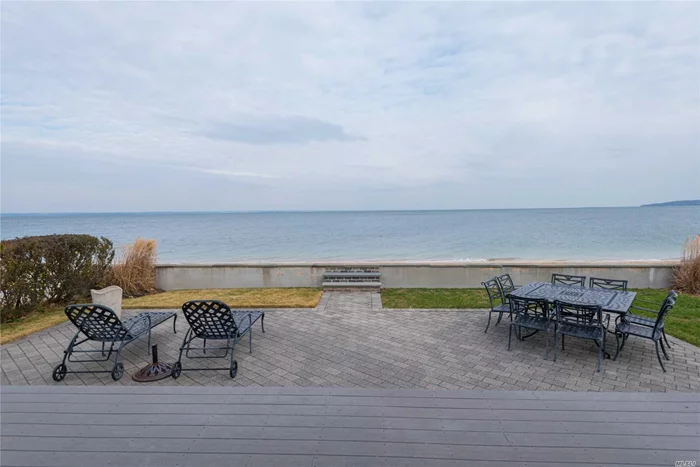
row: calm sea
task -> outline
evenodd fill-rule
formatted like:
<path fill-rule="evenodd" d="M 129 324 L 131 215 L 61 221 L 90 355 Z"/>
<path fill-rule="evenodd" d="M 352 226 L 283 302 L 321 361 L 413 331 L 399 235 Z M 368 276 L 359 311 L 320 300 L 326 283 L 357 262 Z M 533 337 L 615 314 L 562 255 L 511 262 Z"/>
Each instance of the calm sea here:
<path fill-rule="evenodd" d="M 27 215 L 3 215 L 0 219 L 1 238 L 58 233 L 83 233 L 108 237 L 119 247 L 140 237 L 158 240 L 159 262 L 300 261 L 333 260 L 472 260 L 516 258 L 521 259 L 663 259 L 679 257 L 685 238 L 700 232 L 700 207 L 662 207 L 656 208 L 598 208 L 564 209 L 430 211 L 216 213 L 130 213 Z"/>

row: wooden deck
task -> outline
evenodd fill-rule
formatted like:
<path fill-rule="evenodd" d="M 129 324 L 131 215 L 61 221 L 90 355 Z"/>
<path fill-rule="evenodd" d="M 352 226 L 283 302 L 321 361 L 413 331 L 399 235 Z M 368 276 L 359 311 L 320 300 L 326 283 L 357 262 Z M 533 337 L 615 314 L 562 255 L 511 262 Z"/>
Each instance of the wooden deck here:
<path fill-rule="evenodd" d="M 181 467 L 220 466 L 354 466 L 557 465 L 674 465 L 676 460 L 700 461 L 700 394 L 666 393 L 613 393 L 457 391 L 283 388 L 144 387 L 2 387 L 1 392 L 1 466 L 14 466 L 153 466 Z"/>

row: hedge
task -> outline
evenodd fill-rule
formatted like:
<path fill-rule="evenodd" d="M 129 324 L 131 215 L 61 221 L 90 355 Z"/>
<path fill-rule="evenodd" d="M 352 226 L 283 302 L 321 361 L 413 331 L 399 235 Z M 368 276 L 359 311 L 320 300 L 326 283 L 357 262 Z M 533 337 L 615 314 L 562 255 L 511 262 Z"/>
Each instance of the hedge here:
<path fill-rule="evenodd" d="M 111 272 L 111 263 L 114 257 L 113 242 L 103 237 L 99 238 L 88 235 L 55 235 L 24 237 L 0 242 L 0 322 L 6 322 L 22 316 L 46 303 L 62 304 L 89 296 L 90 289 L 105 286 Z"/>

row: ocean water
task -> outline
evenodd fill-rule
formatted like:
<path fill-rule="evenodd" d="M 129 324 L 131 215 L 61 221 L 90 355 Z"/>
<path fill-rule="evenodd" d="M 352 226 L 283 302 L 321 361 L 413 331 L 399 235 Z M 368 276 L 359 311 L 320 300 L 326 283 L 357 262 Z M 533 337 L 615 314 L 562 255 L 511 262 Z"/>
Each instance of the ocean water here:
<path fill-rule="evenodd" d="M 632 208 L 428 211 L 310 212 L 222 213 L 128 213 L 28 215 L 10 214 L 0 216 L 0 232 L 3 239 L 32 235 L 59 233 L 81 233 L 108 237 L 119 247 L 140 237 L 157 240 L 160 263 L 196 262 L 366 260 L 462 260 L 511 259 L 542 260 L 567 259 L 666 259 L 679 257 L 685 238 L 700 233 L 700 207 Z"/>

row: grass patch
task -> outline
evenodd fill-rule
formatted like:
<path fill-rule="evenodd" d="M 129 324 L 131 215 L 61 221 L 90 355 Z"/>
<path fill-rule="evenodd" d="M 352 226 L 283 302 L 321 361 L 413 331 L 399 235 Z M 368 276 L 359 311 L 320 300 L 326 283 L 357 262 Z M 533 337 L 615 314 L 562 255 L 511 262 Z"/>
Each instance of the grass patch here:
<path fill-rule="evenodd" d="M 443 308 L 447 309 L 462 308 L 489 308 L 489 302 L 485 290 L 481 289 L 386 289 L 382 291 L 382 303 L 385 308 L 423 309 L 430 308 Z M 667 317 L 665 323 L 666 333 L 700 347 L 700 296 L 684 294 L 681 293 L 674 308 Z M 635 305 L 657 310 L 667 295 L 667 290 L 649 289 L 631 289 L 637 293 L 637 299 L 648 300 L 655 303 L 646 303 L 635 301 Z M 637 314 L 646 314 L 636 309 L 632 311 Z M 656 315 L 645 313 L 649 316 Z"/>
<path fill-rule="evenodd" d="M 382 290 L 382 304 L 384 308 L 414 308 L 418 309 L 433 308 L 443 308 L 447 309 L 462 308 L 489 308 L 489 301 L 485 289 L 450 289 L 436 288 L 434 289 L 422 288 L 410 289 L 386 289 Z"/>
<path fill-rule="evenodd" d="M 124 299 L 122 305 L 123 309 L 136 308 L 146 309 L 165 308 L 180 308 L 184 302 L 194 299 L 214 299 L 223 301 L 233 308 L 312 308 L 316 307 L 320 299 L 322 291 L 316 288 L 260 288 L 256 289 L 222 289 L 184 290 L 159 293 L 136 298 Z M 43 310 L 31 312 L 23 317 L 11 322 L 5 323 L 0 327 L 0 345 L 14 341 L 34 333 L 67 321 L 63 306 L 52 306 Z"/>
<path fill-rule="evenodd" d="M 61 306 L 53 306 L 44 310 L 31 312 L 21 318 L 14 321 L 2 324 L 0 328 L 0 346 L 22 338 L 26 336 L 59 324 L 68 320 L 64 312 L 65 307 Z"/>
<path fill-rule="evenodd" d="M 223 301 L 232 308 L 315 308 L 319 301 L 322 291 L 317 288 L 249 288 L 245 289 L 214 289 L 169 291 L 140 297 L 123 300 L 123 308 L 142 309 L 167 308 L 180 308 L 185 301 L 198 299 L 215 300 Z"/>

